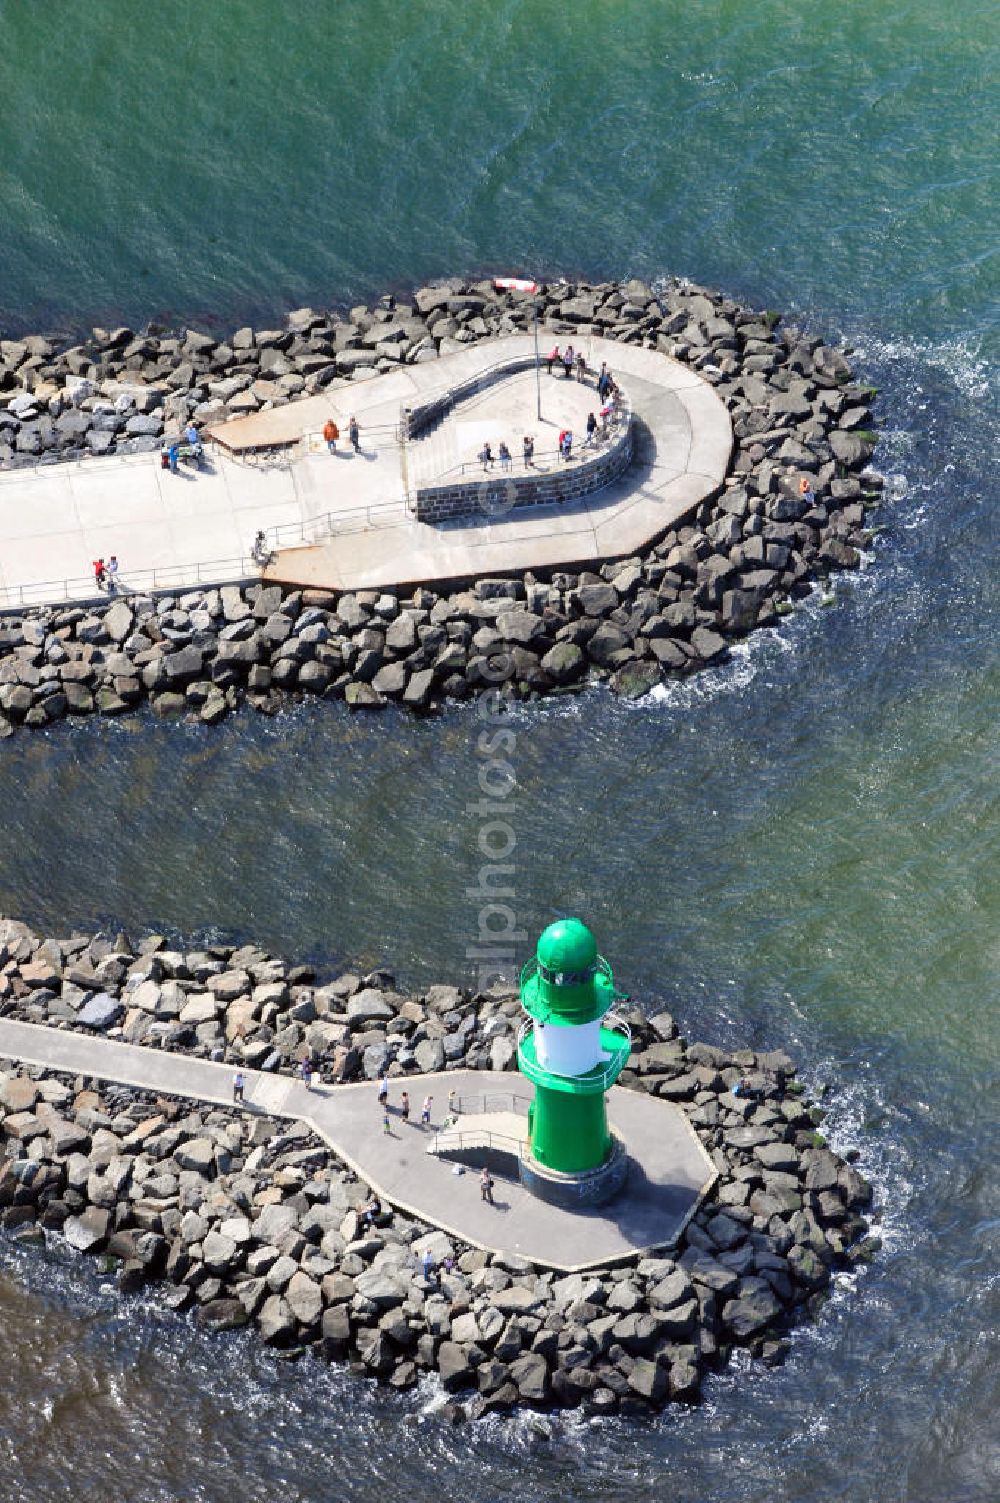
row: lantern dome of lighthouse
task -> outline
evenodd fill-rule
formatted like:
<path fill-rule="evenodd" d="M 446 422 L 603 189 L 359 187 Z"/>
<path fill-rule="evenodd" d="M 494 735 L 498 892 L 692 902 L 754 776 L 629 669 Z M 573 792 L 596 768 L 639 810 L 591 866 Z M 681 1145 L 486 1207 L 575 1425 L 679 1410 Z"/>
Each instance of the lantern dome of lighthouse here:
<path fill-rule="evenodd" d="M 522 1004 L 527 1012 L 539 1022 L 558 1025 L 580 1025 L 600 1019 L 611 1007 L 616 997 L 610 965 L 598 954 L 595 938 L 588 927 L 578 918 L 564 918 L 550 924 L 539 937 L 535 957 L 523 970 L 521 980 Z"/>
<path fill-rule="evenodd" d="M 558 920 L 547 927 L 539 937 L 536 948 L 536 956 L 539 966 L 554 973 L 578 973 L 589 972 L 597 957 L 597 946 L 595 938 L 587 926 L 580 920 L 572 917 Z"/>

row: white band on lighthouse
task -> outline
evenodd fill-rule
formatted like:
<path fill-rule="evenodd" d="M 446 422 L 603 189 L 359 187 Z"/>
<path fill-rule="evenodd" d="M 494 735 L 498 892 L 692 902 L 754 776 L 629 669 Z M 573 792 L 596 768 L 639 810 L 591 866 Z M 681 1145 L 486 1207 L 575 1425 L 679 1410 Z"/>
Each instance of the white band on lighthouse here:
<path fill-rule="evenodd" d="M 572 1077 L 583 1075 L 605 1061 L 606 1056 L 602 1050 L 600 1036 L 600 1019 L 589 1023 L 565 1026 L 537 1021 L 534 1027 L 535 1053 L 539 1065 L 554 1074 Z"/>

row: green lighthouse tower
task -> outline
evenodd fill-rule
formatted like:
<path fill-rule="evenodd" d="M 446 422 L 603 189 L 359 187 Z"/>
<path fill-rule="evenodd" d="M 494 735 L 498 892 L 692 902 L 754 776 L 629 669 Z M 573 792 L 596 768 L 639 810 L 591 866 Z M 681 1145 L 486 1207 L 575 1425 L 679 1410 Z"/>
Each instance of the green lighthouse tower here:
<path fill-rule="evenodd" d="M 518 1048 L 518 1068 L 536 1087 L 529 1115 L 529 1144 L 521 1163 L 521 1179 L 536 1195 L 566 1205 L 598 1204 L 621 1187 L 628 1166 L 623 1147 L 609 1130 L 604 1096 L 628 1062 L 631 1045 L 629 1029 L 623 1019 L 608 1016 L 617 998 L 611 968 L 598 952 L 594 936 L 581 920 L 571 917 L 551 924 L 539 937 L 535 958 L 523 968 L 520 984 L 521 1003 L 528 1016 L 521 1030 Z"/>

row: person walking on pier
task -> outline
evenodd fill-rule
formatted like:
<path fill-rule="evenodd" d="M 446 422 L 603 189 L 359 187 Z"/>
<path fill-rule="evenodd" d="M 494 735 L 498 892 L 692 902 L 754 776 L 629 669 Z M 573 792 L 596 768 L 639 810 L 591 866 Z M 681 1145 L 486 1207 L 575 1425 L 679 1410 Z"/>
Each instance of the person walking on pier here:
<path fill-rule="evenodd" d="M 546 358 L 547 368 L 547 372 L 551 377 L 554 364 L 562 363 L 562 355 L 558 343 L 550 352 Z"/>
<path fill-rule="evenodd" d="M 244 1072 L 239 1068 L 235 1073 L 232 1086 L 233 1096 L 233 1102 L 243 1102 L 244 1098 L 245 1079 Z"/>
<path fill-rule="evenodd" d="M 596 441 L 596 435 L 598 424 L 596 416 L 592 410 L 588 415 L 586 423 L 586 428 L 587 436 L 584 447 L 592 447 Z"/>
<path fill-rule="evenodd" d="M 115 594 L 117 591 L 117 578 L 119 566 L 117 556 L 113 554 L 109 558 L 107 566 L 107 586 L 109 594 Z"/>
<path fill-rule="evenodd" d="M 571 379 L 575 361 L 574 349 L 572 345 L 568 345 L 562 357 L 564 370 L 564 375 L 566 379 Z"/>
<path fill-rule="evenodd" d="M 339 427 L 331 416 L 326 422 L 323 429 L 323 438 L 330 453 L 335 453 L 339 436 Z"/>
<path fill-rule="evenodd" d="M 106 580 L 106 566 L 103 558 L 98 558 L 93 564 L 95 583 L 98 589 L 104 591 Z"/>
<path fill-rule="evenodd" d="M 383 1072 L 380 1078 L 378 1092 L 378 1104 L 384 1108 L 388 1105 L 389 1086 L 389 1082 L 387 1073 Z"/>
<path fill-rule="evenodd" d="M 360 452 L 360 431 L 356 416 L 352 415 L 349 422 L 349 440 L 355 453 Z"/>
<path fill-rule="evenodd" d="M 480 1175 L 481 1198 L 484 1202 L 490 1205 L 494 1204 L 493 1196 L 494 1180 L 490 1173 L 488 1168 L 484 1166 Z"/>
<path fill-rule="evenodd" d="M 510 472 L 512 465 L 512 460 L 509 448 L 505 441 L 499 442 L 498 455 L 502 472 Z"/>
<path fill-rule="evenodd" d="M 491 447 L 487 440 L 484 444 L 479 454 L 479 458 L 484 472 L 490 469 L 495 462 Z"/>
<path fill-rule="evenodd" d="M 425 1127 L 429 1127 L 431 1123 L 432 1099 L 432 1095 L 427 1095 L 424 1099 L 421 1112 L 421 1125 Z"/>
<path fill-rule="evenodd" d="M 576 374 L 578 382 L 585 383 L 587 372 L 587 362 L 584 354 L 581 350 L 576 357 Z"/>
<path fill-rule="evenodd" d="M 313 1066 L 311 1056 L 307 1053 L 302 1059 L 300 1068 L 302 1079 L 306 1089 L 310 1091 L 312 1087 L 313 1071 Z"/>
<path fill-rule="evenodd" d="M 401 1094 L 400 1109 L 400 1114 L 404 1122 L 408 1122 L 409 1119 L 410 1107 L 408 1092 L 404 1090 Z"/>
<path fill-rule="evenodd" d="M 533 466 L 534 443 L 533 437 L 529 435 L 525 435 L 522 440 L 523 460 L 523 464 L 525 469 L 529 468 Z"/>
<path fill-rule="evenodd" d="M 597 383 L 598 396 L 603 404 L 607 394 L 610 381 L 610 377 L 606 363 L 602 363 Z"/>

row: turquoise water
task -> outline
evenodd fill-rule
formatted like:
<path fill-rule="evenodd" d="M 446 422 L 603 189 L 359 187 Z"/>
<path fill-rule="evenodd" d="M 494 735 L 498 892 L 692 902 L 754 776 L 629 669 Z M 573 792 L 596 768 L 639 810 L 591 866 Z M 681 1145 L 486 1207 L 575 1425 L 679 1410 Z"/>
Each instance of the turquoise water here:
<path fill-rule="evenodd" d="M 346 303 L 440 273 L 500 267 L 544 274 L 684 273 L 847 336 L 880 392 L 881 464 L 903 477 L 866 570 L 740 651 L 726 668 L 631 708 L 598 694 L 516 714 L 517 911 L 528 934 L 557 912 L 579 910 L 593 923 L 622 983 L 645 1005 L 672 1007 L 691 1037 L 790 1048 L 829 1106 L 836 1145 L 857 1147 L 878 1191 L 885 1251 L 795 1343 L 780 1372 L 731 1371 L 710 1384 L 704 1407 L 645 1426 L 520 1421 L 456 1435 L 426 1418 L 432 1392 L 397 1401 L 307 1364 L 291 1370 L 241 1339 L 215 1342 L 140 1302 L 123 1307 L 92 1270 L 0 1246 L 0 1441 L 6 1497 L 190 1499 L 299 1498 L 635 1499 L 994 1503 L 1000 1492 L 1000 1185 L 996 1088 L 1000 1073 L 1000 780 L 998 586 L 998 13 L 995 6 L 607 3 L 599 7 L 367 3 L 38 7 L 0 1 L 0 325 L 73 329 L 104 321 L 271 322 L 299 302 Z M 0 906 L 60 933 L 78 923 L 264 939 L 297 959 L 391 961 L 410 983 L 468 977 L 475 929 L 475 721 L 459 708 L 434 721 L 352 719 L 339 707 L 312 706 L 269 723 L 246 716 L 213 731 L 145 722 L 69 727 L 0 745 Z"/>
<path fill-rule="evenodd" d="M 230 322 L 304 302 L 347 302 L 430 276 L 477 268 L 597 275 L 681 273 L 767 302 L 855 324 L 875 311 L 884 334 L 987 335 L 994 352 L 997 329 L 997 148 L 1000 30 L 993 0 L 863 6 L 748 5 L 736 0 L 619 0 L 595 7 L 506 0 L 495 6 L 348 0 L 236 0 L 222 7 L 181 0 L 149 7 L 122 0 L 72 11 L 5 0 L 0 7 L 0 193 L 6 226 L 0 251 L 0 322 L 9 329 L 129 318 Z"/>

